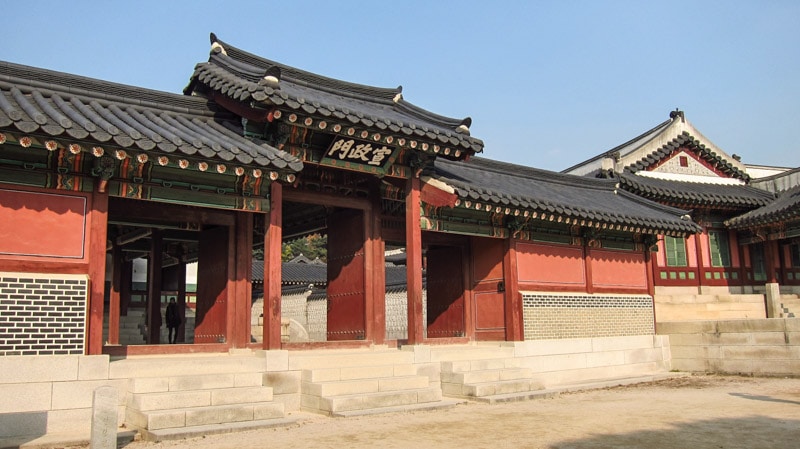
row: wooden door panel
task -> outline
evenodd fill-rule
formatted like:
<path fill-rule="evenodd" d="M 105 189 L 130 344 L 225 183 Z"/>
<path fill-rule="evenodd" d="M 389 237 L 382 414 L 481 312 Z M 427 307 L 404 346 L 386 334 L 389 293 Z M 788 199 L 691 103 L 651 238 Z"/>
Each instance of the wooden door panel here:
<path fill-rule="evenodd" d="M 473 238 L 471 242 L 473 259 L 472 267 L 473 295 L 473 318 L 476 340 L 505 340 L 505 294 L 503 261 L 505 248 L 503 239 Z"/>
<path fill-rule="evenodd" d="M 436 247 L 428 249 L 427 254 L 427 334 L 428 338 L 460 337 L 465 335 L 465 301 L 463 265 L 462 261 L 463 251 L 461 247 Z"/>
<path fill-rule="evenodd" d="M 341 210 L 330 214 L 328 222 L 328 281 L 327 298 L 328 302 L 327 321 L 327 340 L 362 340 L 366 337 L 365 286 L 364 219 L 362 210 Z"/>
<path fill-rule="evenodd" d="M 198 253 L 198 276 L 195 327 L 195 343 L 216 343 L 225 342 L 226 338 L 227 305 L 229 256 L 229 227 L 220 226 L 202 231 L 200 237 Z"/>
<path fill-rule="evenodd" d="M 504 304 L 505 296 L 504 292 L 476 292 L 474 296 L 475 306 L 475 331 L 477 340 L 505 340 L 505 311 Z"/>

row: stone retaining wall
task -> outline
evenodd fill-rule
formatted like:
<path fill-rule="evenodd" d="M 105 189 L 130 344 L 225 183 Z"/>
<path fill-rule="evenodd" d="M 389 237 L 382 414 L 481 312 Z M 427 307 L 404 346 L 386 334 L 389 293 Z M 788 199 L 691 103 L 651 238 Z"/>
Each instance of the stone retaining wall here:
<path fill-rule="evenodd" d="M 0 437 L 31 435 L 72 431 L 90 431 L 93 394 L 95 389 L 104 386 L 111 386 L 122 392 L 126 392 L 127 380 L 109 378 L 109 355 L 81 356 L 66 355 L 62 356 L 0 356 Z M 118 423 L 122 425 L 124 414 L 124 394 L 120 394 Z"/>
<path fill-rule="evenodd" d="M 669 336 L 672 357 L 672 368 L 683 371 L 776 376 L 800 376 L 800 318 L 783 318 L 775 319 L 672 322 L 658 322 L 657 334 Z"/>

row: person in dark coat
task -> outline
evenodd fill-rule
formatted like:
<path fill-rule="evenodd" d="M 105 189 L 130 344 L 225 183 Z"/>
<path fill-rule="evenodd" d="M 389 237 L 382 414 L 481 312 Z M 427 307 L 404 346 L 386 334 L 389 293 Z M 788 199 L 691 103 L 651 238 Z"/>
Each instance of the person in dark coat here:
<path fill-rule="evenodd" d="M 179 327 L 181 320 L 175 298 L 171 297 L 168 304 L 166 308 L 165 316 L 166 324 L 168 328 L 169 336 L 169 343 L 176 343 L 178 334 L 177 328 Z"/>

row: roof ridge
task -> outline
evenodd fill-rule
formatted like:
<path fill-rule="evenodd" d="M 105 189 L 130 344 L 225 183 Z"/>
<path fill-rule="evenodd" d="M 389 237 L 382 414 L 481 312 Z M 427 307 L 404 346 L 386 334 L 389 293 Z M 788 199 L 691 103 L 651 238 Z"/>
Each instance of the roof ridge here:
<path fill-rule="evenodd" d="M 461 118 L 444 116 L 406 101 L 402 97 L 402 85 L 395 88 L 387 88 L 355 83 L 321 75 L 267 59 L 241 49 L 226 42 L 219 40 L 212 32 L 211 37 L 213 49 L 219 46 L 224 50 L 210 52 L 209 63 L 214 63 L 245 77 L 254 82 L 258 82 L 270 68 L 276 67 L 280 69 L 280 78 L 295 85 L 374 104 L 386 106 L 393 110 L 406 113 L 416 118 L 429 121 L 444 128 L 452 128 L 451 132 L 464 123 L 468 129 L 472 121 L 470 117 Z M 281 91 L 279 86 L 276 90 Z"/>
<path fill-rule="evenodd" d="M 627 146 L 653 133 L 658 130 L 666 127 L 670 124 L 674 122 L 675 118 L 671 114 L 670 118 L 650 129 L 627 141 L 601 153 L 593 157 L 578 163 L 561 171 L 561 173 L 566 173 L 588 163 L 597 161 L 609 156 L 619 149 Z M 651 137 L 648 141 L 653 139 Z"/>
<path fill-rule="evenodd" d="M 440 122 L 443 125 L 455 127 L 472 119 L 468 117 L 461 119 L 446 116 L 435 113 L 421 107 L 415 105 L 401 98 L 400 100 L 395 103 L 397 107 L 419 118 L 425 119 L 429 119 Z"/>
<path fill-rule="evenodd" d="M 673 213 L 677 215 L 680 214 L 681 219 L 686 215 L 690 214 L 691 211 L 670 206 L 645 198 L 623 189 L 617 189 L 615 194 L 621 195 L 639 204 L 645 205 L 652 208 L 661 210 L 666 213 Z"/>
<path fill-rule="evenodd" d="M 597 188 L 597 186 L 606 187 L 607 190 L 613 190 L 615 182 L 607 179 L 582 176 L 563 173 L 501 161 L 479 157 L 473 157 L 467 162 L 463 163 L 466 167 L 470 167 L 470 162 L 478 162 L 484 164 L 479 168 L 489 171 L 514 177 L 514 173 L 510 173 L 500 167 L 493 167 L 496 165 L 502 165 L 508 167 L 513 167 L 519 171 L 524 173 L 530 177 L 537 175 L 545 181 L 549 181 L 562 184 L 577 185 L 583 187 Z M 454 163 L 462 163 L 460 162 L 451 162 Z"/>
<path fill-rule="evenodd" d="M 219 39 L 212 32 L 212 40 L 223 46 L 228 57 L 235 61 L 247 64 L 255 68 L 260 68 L 265 71 L 271 67 L 277 67 L 281 69 L 281 76 L 294 82 L 299 81 L 316 86 L 320 86 L 315 80 L 320 82 L 324 85 L 329 83 L 348 90 L 347 88 L 360 89 L 372 92 L 377 96 L 387 99 L 391 101 L 397 94 L 402 92 L 402 87 L 388 88 L 350 82 L 331 77 L 324 76 L 265 58 L 239 48 Z"/>

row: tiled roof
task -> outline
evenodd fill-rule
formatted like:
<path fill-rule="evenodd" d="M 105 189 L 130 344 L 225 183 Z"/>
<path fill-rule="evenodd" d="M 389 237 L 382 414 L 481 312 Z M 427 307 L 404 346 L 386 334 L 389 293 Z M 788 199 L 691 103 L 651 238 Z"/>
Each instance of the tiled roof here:
<path fill-rule="evenodd" d="M 404 265 L 398 265 L 392 266 L 390 265 L 385 267 L 385 282 L 387 290 L 393 288 L 400 288 L 405 289 L 407 282 L 407 267 Z"/>
<path fill-rule="evenodd" d="M 737 229 L 770 225 L 800 219 L 800 184 L 780 194 L 777 199 L 764 206 L 741 215 L 730 219 L 726 221 L 726 225 L 732 228 Z"/>
<path fill-rule="evenodd" d="M 681 147 L 688 147 L 696 152 L 697 156 L 718 170 L 735 178 L 745 180 L 749 180 L 749 175 L 727 160 L 727 155 L 720 154 L 708 147 L 695 137 L 688 132 L 684 131 L 669 142 L 641 159 L 625 166 L 624 171 L 632 173 L 643 170 L 647 170 L 650 166 L 655 165 L 668 158 Z"/>
<path fill-rule="evenodd" d="M 581 166 L 599 161 L 607 157 L 621 156 L 633 151 L 648 142 L 668 128 L 674 119 L 671 118 L 657 125 L 653 128 L 630 140 L 613 148 L 577 164 L 562 171 L 562 173 L 567 173 L 572 171 Z"/>
<path fill-rule="evenodd" d="M 109 150 L 126 150 L 138 154 L 172 156 L 176 159 L 185 157 L 215 162 L 219 164 L 244 165 L 293 173 L 302 169 L 302 162 L 289 154 L 264 144 L 260 144 L 242 137 L 241 125 L 236 122 L 234 117 L 205 99 L 144 89 L 0 61 L 0 131 L 95 146 Z"/>
<path fill-rule="evenodd" d="M 635 194 L 657 202 L 685 208 L 706 207 L 732 209 L 749 209 L 759 207 L 767 204 L 774 199 L 773 195 L 766 191 L 745 185 L 740 185 L 705 183 L 671 180 L 627 174 L 621 174 L 619 178 L 619 183 L 622 188 Z"/>
<path fill-rule="evenodd" d="M 562 171 L 562 173 L 580 174 L 586 176 L 602 175 L 603 160 L 609 158 L 615 161 L 615 171 L 633 173 L 644 170 L 650 170 L 669 158 L 682 147 L 686 147 L 710 168 L 730 177 L 742 180 L 748 180 L 749 176 L 746 172 L 746 167 L 737 159 L 727 154 L 708 139 L 687 120 L 683 111 L 676 110 L 670 112 L 669 119 L 661 123 L 628 141 Z"/>
<path fill-rule="evenodd" d="M 394 144 L 454 158 L 459 158 L 482 151 L 483 141 L 469 136 L 470 118 L 460 119 L 449 118 L 427 111 L 402 99 L 401 88 L 381 88 L 351 83 L 325 77 L 301 70 L 257 56 L 220 41 L 212 34 L 212 50 L 208 62 L 198 64 L 184 93 L 189 94 L 208 90 L 238 102 L 256 102 L 277 111 L 276 119 L 288 114 L 290 121 L 303 124 L 309 119 L 308 125 L 343 134 L 357 127 L 359 132 L 366 131 L 373 139 L 380 140 L 390 135 L 398 136 L 391 139 Z"/>
<path fill-rule="evenodd" d="M 617 188 L 617 181 L 562 174 L 480 158 L 473 158 L 466 162 L 454 162 L 437 159 L 435 163 L 435 178 L 453 187 L 459 199 L 458 207 L 468 207 L 473 203 L 482 203 L 508 215 L 526 213 L 535 219 L 570 223 L 599 227 L 603 225 L 618 229 L 636 229 L 643 233 L 685 234 L 699 232 L 699 227 L 693 222 L 683 217 L 686 212 L 649 201 Z"/>
<path fill-rule="evenodd" d="M 282 282 L 283 286 L 290 285 L 307 286 L 311 284 L 318 286 L 323 286 L 327 284 L 327 264 L 308 264 L 304 263 L 282 262 Z M 406 284 L 406 266 L 386 266 L 385 271 L 386 277 L 385 281 L 387 289 L 404 289 Z M 252 282 L 257 283 L 263 283 L 264 266 L 264 262 L 260 260 L 253 260 L 251 268 L 252 270 Z"/>
<path fill-rule="evenodd" d="M 318 285 L 327 284 L 327 265 L 323 264 L 310 264 L 302 263 L 282 262 L 282 285 L 289 285 L 293 284 L 300 285 L 306 285 L 313 284 Z M 264 275 L 264 262 L 260 260 L 253 260 L 251 268 L 252 270 L 252 282 L 257 283 L 263 283 Z"/>

